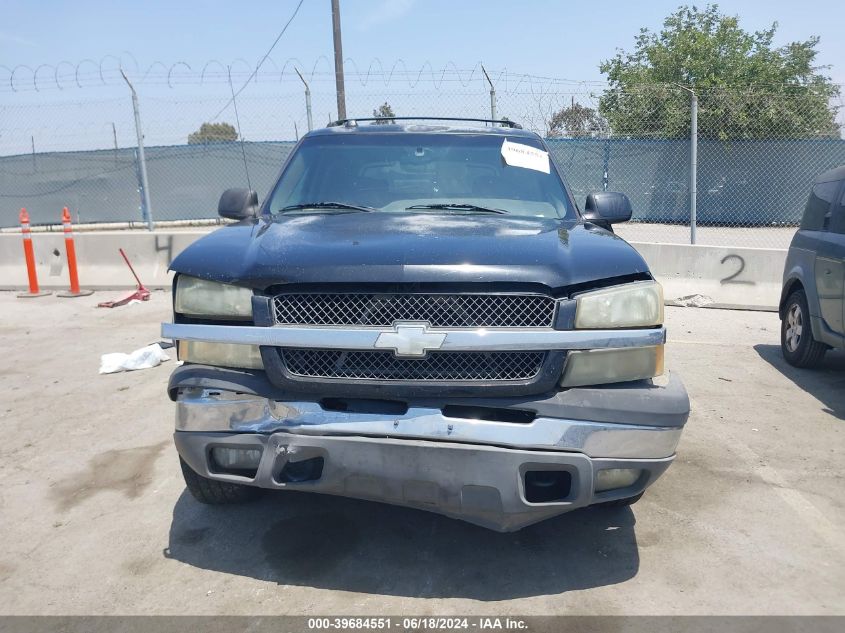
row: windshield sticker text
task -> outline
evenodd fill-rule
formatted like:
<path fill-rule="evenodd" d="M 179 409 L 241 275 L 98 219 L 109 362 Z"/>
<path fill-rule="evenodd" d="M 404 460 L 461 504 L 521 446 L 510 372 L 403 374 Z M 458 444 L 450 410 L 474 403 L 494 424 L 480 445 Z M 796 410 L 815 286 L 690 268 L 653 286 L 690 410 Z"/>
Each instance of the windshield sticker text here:
<path fill-rule="evenodd" d="M 528 145 L 511 142 L 505 139 L 502 145 L 501 154 L 507 165 L 525 168 L 534 170 L 549 174 L 550 170 L 549 156 L 547 152 L 535 148 Z"/>

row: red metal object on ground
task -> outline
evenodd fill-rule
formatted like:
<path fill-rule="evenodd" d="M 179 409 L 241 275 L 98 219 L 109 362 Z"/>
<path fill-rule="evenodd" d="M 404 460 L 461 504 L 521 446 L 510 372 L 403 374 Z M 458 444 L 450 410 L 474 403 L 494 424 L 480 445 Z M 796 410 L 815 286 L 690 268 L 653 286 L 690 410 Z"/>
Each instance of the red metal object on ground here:
<path fill-rule="evenodd" d="M 87 296 L 92 294 L 93 290 L 81 290 L 79 283 L 74 240 L 71 225 L 71 217 L 68 208 L 64 207 L 62 213 L 62 219 L 68 264 L 70 283 L 70 287 L 69 291 L 64 291 L 56 294 L 60 297 L 72 297 Z"/>
<path fill-rule="evenodd" d="M 120 253 L 129 268 L 137 283 L 137 288 L 134 292 L 119 300 L 99 303 L 97 307 L 111 308 L 121 306 L 126 304 L 133 300 L 146 301 L 150 299 L 150 292 L 142 283 L 131 264 L 122 248 L 118 248 Z"/>
<path fill-rule="evenodd" d="M 51 292 L 44 291 L 40 291 L 37 278 L 37 274 L 35 265 L 34 250 L 31 235 L 30 218 L 25 208 L 22 208 L 19 215 L 19 220 L 21 224 L 21 231 L 23 239 L 23 245 L 28 277 L 29 291 L 17 295 L 21 298 L 28 298 L 49 295 Z"/>

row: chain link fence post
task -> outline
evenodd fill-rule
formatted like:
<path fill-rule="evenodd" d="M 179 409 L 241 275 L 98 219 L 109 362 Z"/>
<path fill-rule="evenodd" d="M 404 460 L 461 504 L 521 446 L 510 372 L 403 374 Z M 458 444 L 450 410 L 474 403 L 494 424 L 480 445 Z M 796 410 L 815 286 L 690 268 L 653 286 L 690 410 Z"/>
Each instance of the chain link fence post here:
<path fill-rule="evenodd" d="M 608 191 L 609 181 L 610 144 L 610 140 L 609 137 L 604 139 L 603 156 L 602 185 L 603 191 Z"/>
<path fill-rule="evenodd" d="M 312 111 L 311 96 L 310 87 L 298 69 L 295 66 L 294 69 L 305 87 L 305 96 L 306 110 L 308 130 L 309 132 L 313 130 Z"/>
<path fill-rule="evenodd" d="M 495 88 L 486 70 L 482 64 L 481 66 L 482 70 L 487 81 L 490 86 L 490 102 L 491 118 L 493 121 L 497 120 L 496 95 Z"/>
<path fill-rule="evenodd" d="M 150 231 L 154 231 L 154 224 L 152 216 L 152 210 L 149 197 L 149 191 L 147 173 L 143 141 L 143 134 L 140 116 L 137 94 L 133 86 L 121 68 L 121 74 L 129 87 L 131 92 L 137 139 L 137 157 L 138 163 L 139 185 L 141 192 L 142 216 L 146 223 Z"/>
<path fill-rule="evenodd" d="M 690 139 L 691 143 L 690 154 L 690 244 L 696 244 L 697 206 L 697 182 L 698 160 L 698 98 L 695 92 L 691 91 L 691 134 Z"/>

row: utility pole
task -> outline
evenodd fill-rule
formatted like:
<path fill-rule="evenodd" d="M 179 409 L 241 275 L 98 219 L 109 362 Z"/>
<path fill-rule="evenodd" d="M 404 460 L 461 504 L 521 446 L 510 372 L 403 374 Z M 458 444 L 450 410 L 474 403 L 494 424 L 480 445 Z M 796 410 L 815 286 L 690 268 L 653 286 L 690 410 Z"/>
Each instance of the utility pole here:
<path fill-rule="evenodd" d="M 331 0 L 335 67 L 338 119 L 342 120 L 346 118 L 346 110 L 344 81 L 343 58 L 341 36 L 341 28 L 339 4 L 339 0 Z"/>
<path fill-rule="evenodd" d="M 308 131 L 313 130 L 312 113 L 311 96 L 310 89 L 308 84 L 298 69 L 299 68 L 294 67 L 295 70 L 305 87 L 305 94 L 306 108 Z"/>
<path fill-rule="evenodd" d="M 149 191 L 145 157 L 143 142 L 143 136 L 137 95 L 133 86 L 121 68 L 120 71 L 129 88 L 131 92 L 137 138 L 138 160 L 138 169 L 141 191 L 142 215 L 150 231 L 154 231 L 154 225 L 152 217 L 152 210 L 149 197 Z"/>

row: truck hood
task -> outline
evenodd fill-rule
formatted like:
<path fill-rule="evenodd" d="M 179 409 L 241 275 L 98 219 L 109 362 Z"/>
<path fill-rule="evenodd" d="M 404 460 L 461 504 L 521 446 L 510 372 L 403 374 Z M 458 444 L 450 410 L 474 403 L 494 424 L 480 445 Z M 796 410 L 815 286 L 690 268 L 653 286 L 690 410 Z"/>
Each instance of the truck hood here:
<path fill-rule="evenodd" d="M 645 261 L 628 243 L 610 232 L 590 224 L 555 219 L 476 215 L 374 213 L 283 215 L 272 220 L 260 219 L 224 227 L 194 242 L 171 263 L 171 270 L 192 276 L 261 289 L 278 284 L 353 283 L 533 283 L 554 289 L 648 271 Z"/>

